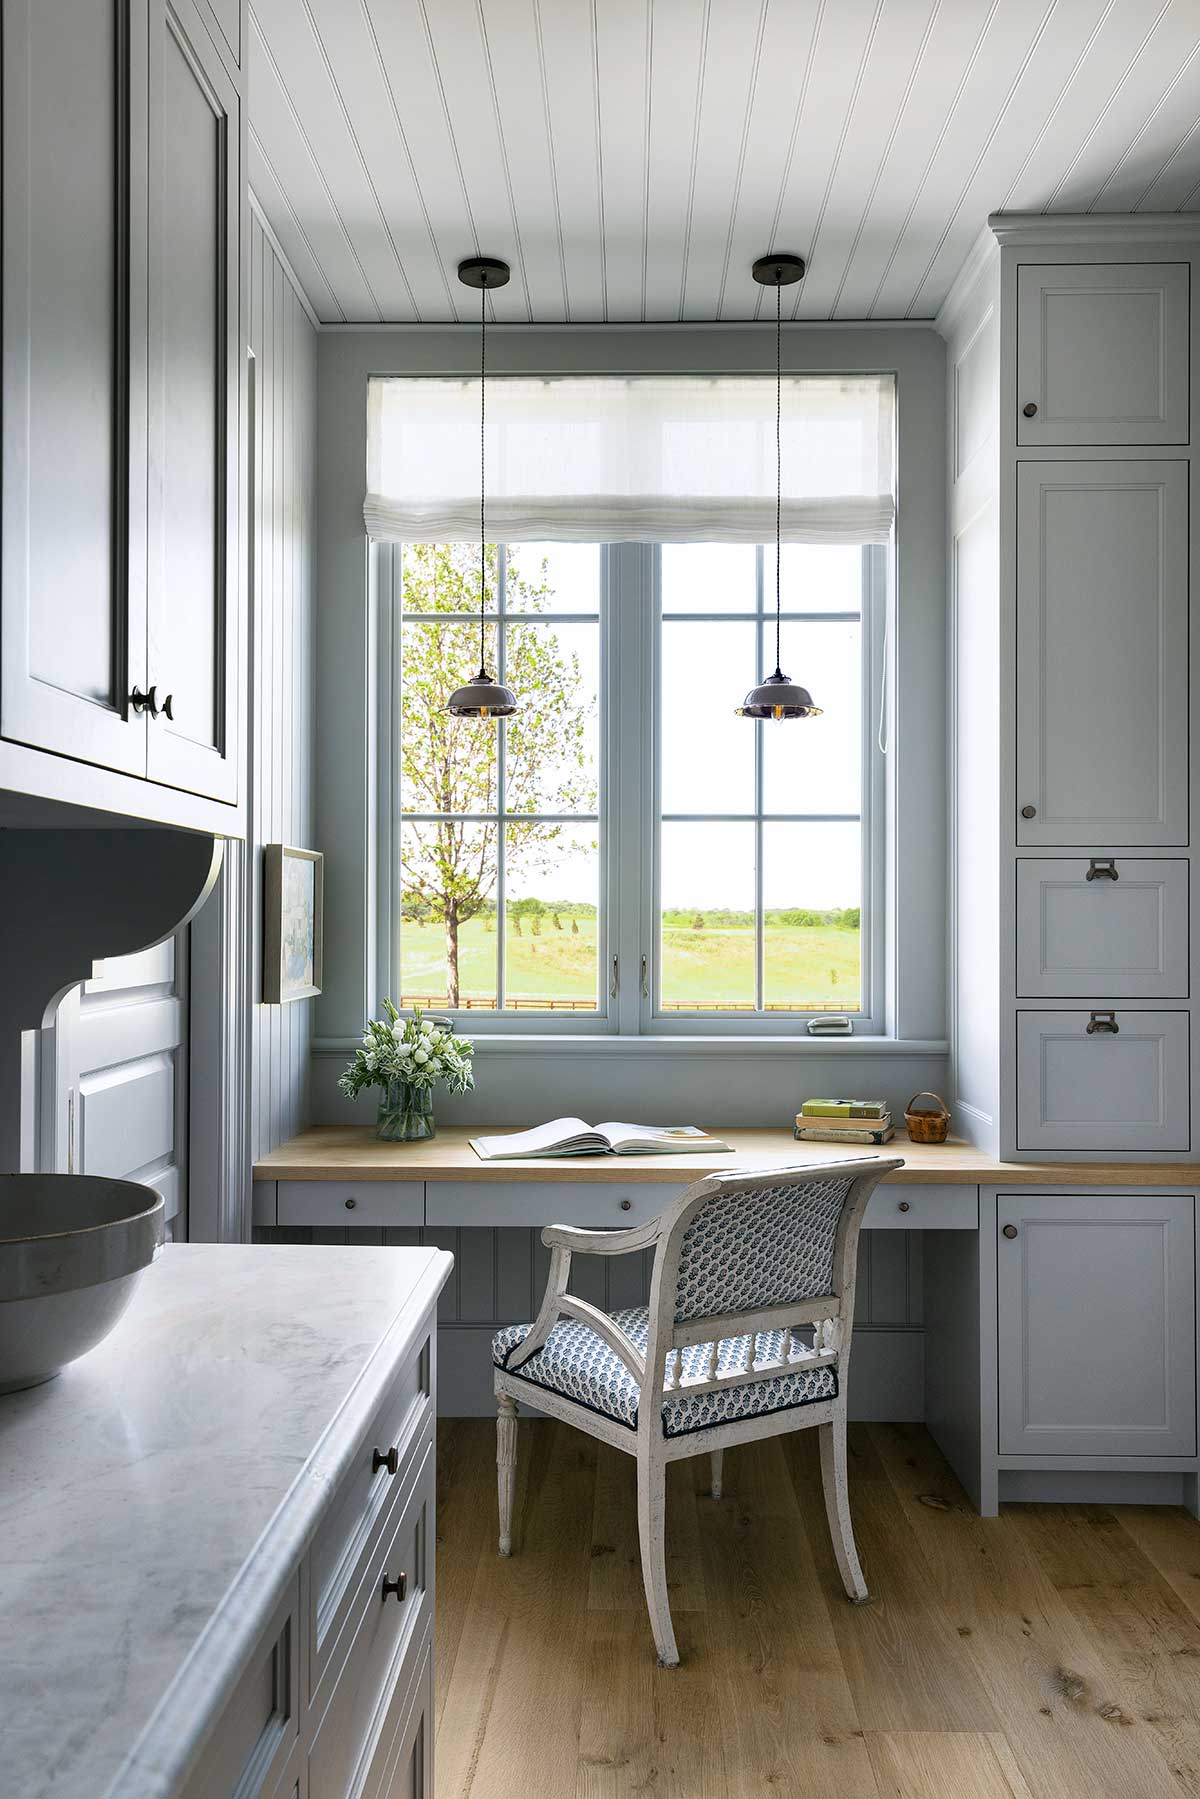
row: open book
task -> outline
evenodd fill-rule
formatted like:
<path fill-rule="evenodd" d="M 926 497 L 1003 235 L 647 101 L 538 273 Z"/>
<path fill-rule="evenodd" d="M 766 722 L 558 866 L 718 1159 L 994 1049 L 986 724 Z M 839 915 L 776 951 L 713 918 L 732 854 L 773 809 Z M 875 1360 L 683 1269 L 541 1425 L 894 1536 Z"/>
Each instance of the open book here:
<path fill-rule="evenodd" d="M 587 1154 L 658 1154 L 702 1151 L 729 1152 L 729 1146 L 694 1126 L 657 1127 L 620 1123 L 603 1123 L 593 1127 L 578 1118 L 566 1117 L 517 1133 L 472 1139 L 472 1147 L 480 1158 L 487 1161 L 536 1157 L 558 1157 Z"/>

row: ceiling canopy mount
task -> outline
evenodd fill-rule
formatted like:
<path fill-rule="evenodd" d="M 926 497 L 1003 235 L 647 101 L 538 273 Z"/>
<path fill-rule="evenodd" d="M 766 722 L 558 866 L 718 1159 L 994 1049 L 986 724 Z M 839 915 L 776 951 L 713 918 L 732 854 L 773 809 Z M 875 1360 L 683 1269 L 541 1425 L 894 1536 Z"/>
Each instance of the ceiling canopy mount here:
<path fill-rule="evenodd" d="M 794 284 L 804 277 L 807 265 L 802 257 L 788 253 L 780 253 L 773 256 L 767 256 L 757 259 L 752 266 L 752 276 L 760 285 L 780 287 Z"/>

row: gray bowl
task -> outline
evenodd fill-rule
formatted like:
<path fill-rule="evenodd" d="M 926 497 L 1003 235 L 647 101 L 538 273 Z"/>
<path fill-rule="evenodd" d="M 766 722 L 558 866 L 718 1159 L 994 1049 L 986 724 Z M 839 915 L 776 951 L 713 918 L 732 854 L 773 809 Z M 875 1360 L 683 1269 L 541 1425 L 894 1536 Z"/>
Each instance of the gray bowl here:
<path fill-rule="evenodd" d="M 77 1175 L 0 1175 L 0 1395 L 44 1382 L 103 1340 L 127 1307 L 139 1277 L 163 1243 L 164 1201 L 153 1189 L 135 1182 Z"/>

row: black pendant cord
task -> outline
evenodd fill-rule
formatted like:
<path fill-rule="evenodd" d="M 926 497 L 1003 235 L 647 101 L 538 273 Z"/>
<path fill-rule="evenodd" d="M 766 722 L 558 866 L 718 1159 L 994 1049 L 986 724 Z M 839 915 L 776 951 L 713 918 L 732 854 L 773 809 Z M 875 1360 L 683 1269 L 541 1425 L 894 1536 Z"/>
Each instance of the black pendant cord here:
<path fill-rule="evenodd" d="M 480 677 L 484 677 L 486 667 L 485 646 L 486 568 L 486 538 L 485 515 L 486 479 L 486 273 L 480 284 L 481 300 L 480 378 L 481 384 L 480 458 Z"/>
<path fill-rule="evenodd" d="M 781 299 L 782 287 L 777 281 L 776 286 L 777 393 L 776 398 L 776 458 L 777 464 L 776 543 L 776 675 L 781 674 Z"/>

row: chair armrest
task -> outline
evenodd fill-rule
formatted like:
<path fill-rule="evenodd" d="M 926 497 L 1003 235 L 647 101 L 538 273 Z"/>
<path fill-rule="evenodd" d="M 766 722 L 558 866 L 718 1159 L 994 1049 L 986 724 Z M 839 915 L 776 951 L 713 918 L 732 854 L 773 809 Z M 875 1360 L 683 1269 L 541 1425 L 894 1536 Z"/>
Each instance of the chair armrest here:
<path fill-rule="evenodd" d="M 542 1232 L 541 1240 L 547 1247 L 575 1252 L 611 1256 L 632 1252 L 652 1246 L 658 1241 L 661 1221 L 657 1218 L 646 1224 L 625 1229 L 593 1230 L 557 1225 L 548 1226 Z"/>

